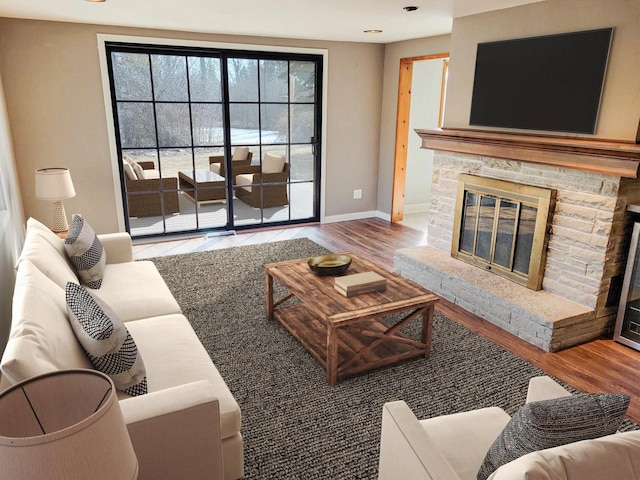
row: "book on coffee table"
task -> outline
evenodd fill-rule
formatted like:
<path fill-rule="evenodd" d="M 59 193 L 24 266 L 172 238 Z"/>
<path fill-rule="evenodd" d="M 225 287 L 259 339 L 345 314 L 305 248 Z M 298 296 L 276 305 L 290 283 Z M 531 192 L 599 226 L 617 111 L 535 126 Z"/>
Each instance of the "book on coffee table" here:
<path fill-rule="evenodd" d="M 338 292 L 347 297 L 350 297 L 358 294 L 375 292 L 385 290 L 386 286 L 386 279 L 382 276 L 374 272 L 369 271 L 360 273 L 343 276 L 334 278 L 334 287 Z"/>

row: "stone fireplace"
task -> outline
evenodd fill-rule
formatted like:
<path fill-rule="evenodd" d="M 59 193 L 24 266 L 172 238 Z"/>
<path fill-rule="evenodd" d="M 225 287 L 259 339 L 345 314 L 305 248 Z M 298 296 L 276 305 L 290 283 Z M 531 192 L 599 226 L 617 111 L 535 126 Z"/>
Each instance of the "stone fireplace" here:
<path fill-rule="evenodd" d="M 614 323 L 629 239 L 631 215 L 626 212 L 627 205 L 640 203 L 640 183 L 637 178 L 640 159 L 640 146 L 630 143 L 587 140 L 445 129 L 416 131 L 423 139 L 423 148 L 435 149 L 431 207 L 427 237 L 428 246 L 399 250 L 396 254 L 395 263 L 397 271 L 465 309 L 547 351 L 555 351 L 593 339 L 610 332 Z M 451 257 L 452 245 L 459 241 L 460 225 L 456 225 L 456 205 L 460 208 L 458 181 L 469 176 L 519 184 L 555 192 L 555 208 L 549 222 L 548 243 L 544 248 L 541 287 L 539 292 Z"/>

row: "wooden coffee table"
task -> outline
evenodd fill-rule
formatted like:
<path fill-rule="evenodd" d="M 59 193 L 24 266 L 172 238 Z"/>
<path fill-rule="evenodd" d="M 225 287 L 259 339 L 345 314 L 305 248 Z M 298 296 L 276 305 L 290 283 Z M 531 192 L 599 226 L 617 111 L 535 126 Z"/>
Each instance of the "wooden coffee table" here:
<path fill-rule="evenodd" d="M 339 378 L 417 357 L 428 358 L 430 354 L 434 307 L 439 297 L 411 281 L 385 270 L 362 258 L 346 253 L 352 257 L 352 263 L 346 274 L 374 271 L 387 279 L 386 291 L 367 293 L 347 298 L 334 290 L 334 276 L 317 276 L 308 268 L 307 258 L 264 265 L 266 276 L 266 300 L 267 320 L 277 319 L 326 369 L 327 383 L 335 386 Z M 420 340 L 413 340 L 399 330 L 409 322 L 418 318 L 422 320 Z M 289 291 L 282 297 L 274 300 L 274 279 Z M 389 315 L 401 313 L 401 318 L 389 319 Z M 286 302 L 294 297 L 298 301 Z"/>
<path fill-rule="evenodd" d="M 195 179 L 192 170 L 183 170 L 178 172 L 179 184 L 180 188 L 191 200 L 196 201 L 195 192 L 197 189 L 197 203 L 199 204 L 226 201 L 226 188 L 225 178 L 217 174 L 205 169 L 195 170 Z"/>

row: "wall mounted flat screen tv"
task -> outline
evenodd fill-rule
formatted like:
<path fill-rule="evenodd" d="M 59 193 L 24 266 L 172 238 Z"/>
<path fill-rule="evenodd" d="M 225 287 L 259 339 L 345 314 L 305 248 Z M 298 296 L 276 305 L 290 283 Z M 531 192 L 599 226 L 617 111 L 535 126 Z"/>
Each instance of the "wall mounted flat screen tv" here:
<path fill-rule="evenodd" d="M 478 43 L 470 120 L 470 125 L 589 134 L 593 134 L 595 130 L 613 29 L 602 29 L 484 43 Z"/>

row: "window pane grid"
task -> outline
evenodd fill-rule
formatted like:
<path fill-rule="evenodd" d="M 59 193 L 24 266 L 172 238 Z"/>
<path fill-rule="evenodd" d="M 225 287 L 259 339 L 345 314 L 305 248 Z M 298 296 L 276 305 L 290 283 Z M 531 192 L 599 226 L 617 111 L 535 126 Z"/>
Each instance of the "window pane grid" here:
<path fill-rule="evenodd" d="M 263 212 L 266 207 L 260 206 L 259 223 L 286 222 L 306 218 L 317 219 L 317 174 L 304 172 L 316 170 L 315 153 L 310 154 L 312 137 L 316 138 L 314 117 L 307 121 L 308 111 L 315 112 L 316 95 L 314 82 L 295 82 L 290 60 L 282 60 L 228 57 L 233 69 L 229 76 L 229 96 L 225 103 L 222 89 L 212 92 L 203 87 L 207 82 L 207 76 L 201 75 L 203 66 L 220 78 L 222 73 L 216 67 L 225 57 L 193 57 L 189 55 L 116 51 L 111 52 L 111 60 L 133 54 L 136 62 L 148 69 L 148 79 L 138 91 L 145 93 L 137 97 L 122 87 L 114 93 L 114 111 L 118 112 L 119 147 L 123 154 L 148 157 L 155 162 L 161 179 L 173 175 L 178 168 L 171 158 L 171 153 L 180 152 L 188 155 L 189 171 L 206 167 L 207 149 L 214 155 L 227 144 L 226 152 L 232 151 L 234 146 L 249 146 L 254 155 L 252 164 L 262 165 L 264 153 L 270 152 L 284 156 L 290 168 L 285 181 L 266 181 L 260 175 L 260 190 L 275 186 L 284 186 L 290 199 L 293 185 L 301 187 L 309 186 L 310 201 L 313 205 L 305 215 L 293 214 L 291 204 L 284 205 L 280 217 L 266 218 Z M 225 128 L 223 111 L 227 107 L 231 113 L 229 129 Z M 239 75 L 243 69 L 256 81 L 253 86 Z M 137 112 L 147 109 L 146 120 L 141 122 Z M 303 95 L 291 89 L 299 84 L 304 86 Z M 315 74 L 316 62 L 304 62 Z M 293 117 L 295 108 L 310 109 Z M 169 231 L 164 219 L 161 233 Z M 292 147 L 305 149 L 294 154 Z M 198 187 L 192 189 L 197 199 Z M 196 230 L 200 228 L 196 214 Z M 233 127 L 243 127 L 244 133 Z M 197 214 L 200 204 L 196 203 L 195 208 Z M 254 129 L 258 135 L 251 134 Z"/>

